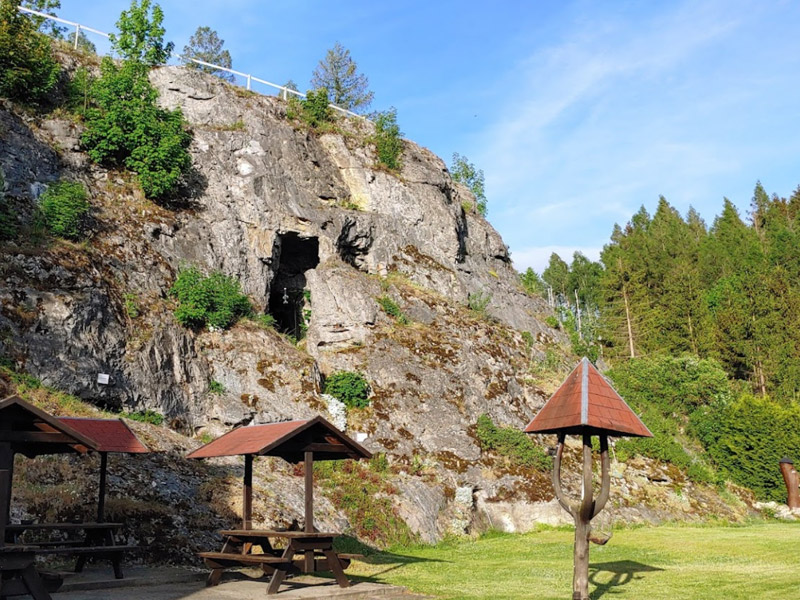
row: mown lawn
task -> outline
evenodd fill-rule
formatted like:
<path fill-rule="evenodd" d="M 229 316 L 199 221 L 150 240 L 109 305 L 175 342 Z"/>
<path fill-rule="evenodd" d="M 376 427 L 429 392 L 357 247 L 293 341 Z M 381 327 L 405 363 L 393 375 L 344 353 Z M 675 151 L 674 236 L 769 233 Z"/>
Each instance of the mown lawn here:
<path fill-rule="evenodd" d="M 800 523 L 760 523 L 744 526 L 665 526 L 616 530 L 608 545 L 590 547 L 590 591 L 592 599 L 704 600 L 768 600 L 800 597 Z M 572 564 L 572 532 L 567 530 L 545 530 L 523 535 L 491 534 L 475 541 L 451 541 L 432 547 L 403 548 L 372 556 L 351 566 L 347 573 L 386 583 L 402 585 L 413 591 L 449 599 L 517 599 L 558 600 L 571 598 Z"/>

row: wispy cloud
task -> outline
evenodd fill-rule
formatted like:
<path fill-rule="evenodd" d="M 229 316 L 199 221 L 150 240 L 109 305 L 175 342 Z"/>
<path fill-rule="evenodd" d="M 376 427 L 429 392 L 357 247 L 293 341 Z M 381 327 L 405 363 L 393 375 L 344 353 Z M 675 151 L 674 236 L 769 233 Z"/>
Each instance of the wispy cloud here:
<path fill-rule="evenodd" d="M 660 193 L 683 208 L 689 204 L 719 203 L 725 189 L 714 189 L 709 179 L 736 172 L 758 148 L 744 149 L 734 133 L 741 108 L 764 101 L 756 89 L 726 77 L 735 68 L 730 63 L 719 69 L 717 61 L 728 45 L 746 33 L 741 28 L 760 11 L 757 4 L 708 1 L 658 5 L 664 8 L 645 14 L 604 14 L 588 4 L 579 4 L 558 42 L 546 48 L 536 48 L 503 79 L 502 88 L 512 91 L 497 108 L 495 118 L 484 131 L 476 160 L 486 171 L 491 219 L 514 249 L 531 243 L 531 225 L 547 226 L 535 232 L 544 248 L 577 241 L 576 229 L 586 234 L 586 240 L 598 247 L 606 240 L 613 222 L 624 222 L 643 203 L 655 204 Z"/>

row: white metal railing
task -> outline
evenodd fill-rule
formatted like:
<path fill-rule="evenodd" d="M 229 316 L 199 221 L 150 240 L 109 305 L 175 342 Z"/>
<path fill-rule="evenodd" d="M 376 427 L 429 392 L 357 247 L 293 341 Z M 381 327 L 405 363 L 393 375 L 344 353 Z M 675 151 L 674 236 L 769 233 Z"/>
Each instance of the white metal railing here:
<path fill-rule="evenodd" d="M 244 78 L 246 82 L 245 88 L 252 91 L 252 82 L 260 83 L 278 89 L 285 99 L 290 93 L 305 99 L 306 95 L 297 91 L 254 76 L 250 74 L 213 64 L 197 59 L 176 54 L 171 54 L 170 57 L 179 60 L 188 61 L 217 70 L 227 72 Z M 108 38 L 110 34 L 86 26 L 25 7 L 19 6 L 18 11 L 32 14 L 74 27 L 75 31 L 73 38 L 73 47 L 77 49 L 81 31 L 87 31 Z M 364 116 L 342 108 L 330 102 L 329 107 L 349 116 L 366 119 Z"/>

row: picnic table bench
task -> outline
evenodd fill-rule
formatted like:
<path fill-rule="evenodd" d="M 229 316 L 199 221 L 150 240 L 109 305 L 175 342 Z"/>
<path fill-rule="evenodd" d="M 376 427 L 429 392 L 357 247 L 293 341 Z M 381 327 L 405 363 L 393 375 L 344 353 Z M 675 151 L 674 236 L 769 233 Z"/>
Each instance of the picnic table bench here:
<path fill-rule="evenodd" d="M 361 557 L 354 554 L 338 554 L 333 549 L 333 539 L 339 535 L 335 533 L 318 532 L 248 530 L 224 530 L 220 532 L 225 539 L 221 552 L 202 552 L 197 554 L 211 570 L 207 582 L 208 586 L 218 585 L 225 568 L 244 566 L 259 566 L 264 573 L 272 575 L 266 594 L 275 594 L 288 574 L 309 573 L 320 571 L 332 571 L 340 587 L 349 587 L 350 583 L 344 574 L 352 559 Z M 286 548 L 274 548 L 269 539 L 287 541 Z M 254 548 L 260 548 L 262 552 L 253 552 Z M 302 558 L 295 560 L 296 554 L 301 554 Z"/>
<path fill-rule="evenodd" d="M 11 551 L 31 553 L 38 555 L 71 555 L 78 556 L 74 571 L 81 572 L 88 558 L 102 559 L 111 561 L 116 579 L 124 578 L 121 568 L 121 563 L 124 553 L 139 548 L 135 546 L 116 544 L 113 533 L 122 527 L 122 523 L 34 523 L 30 524 L 10 524 L 6 526 L 6 547 Z M 26 533 L 45 532 L 55 532 L 60 530 L 68 535 L 83 535 L 80 539 L 69 537 L 62 540 L 48 539 L 43 541 L 26 539 Z"/>

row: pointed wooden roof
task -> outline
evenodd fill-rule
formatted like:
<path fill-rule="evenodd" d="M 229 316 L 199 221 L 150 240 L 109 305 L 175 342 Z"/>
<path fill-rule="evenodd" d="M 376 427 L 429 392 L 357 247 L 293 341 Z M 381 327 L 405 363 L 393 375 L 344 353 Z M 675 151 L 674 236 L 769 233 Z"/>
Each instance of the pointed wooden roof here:
<path fill-rule="evenodd" d="M 621 397 L 591 363 L 585 356 L 524 430 L 528 433 L 556 433 L 597 435 L 602 434 L 617 437 L 652 437 L 652 434 Z"/>
<path fill-rule="evenodd" d="M 97 451 L 102 452 L 125 453 L 129 454 L 138 453 L 149 453 L 150 451 L 137 437 L 124 421 L 120 419 L 109 419 L 66 417 L 59 417 L 58 420 L 95 441 Z"/>
<path fill-rule="evenodd" d="M 320 416 L 307 420 L 300 420 L 259 425 L 244 426 L 233 430 L 188 454 L 187 458 L 196 459 L 223 456 L 248 455 L 277 456 L 294 463 L 303 461 L 305 451 L 313 451 L 315 460 L 325 460 L 371 458 L 371 453 Z"/>
<path fill-rule="evenodd" d="M 9 443 L 13 451 L 31 457 L 44 454 L 54 454 L 70 452 L 84 453 L 88 450 L 96 450 L 97 446 L 93 439 L 74 429 L 53 416 L 23 400 L 18 396 L 13 396 L 0 401 L 0 443 Z"/>

